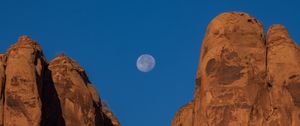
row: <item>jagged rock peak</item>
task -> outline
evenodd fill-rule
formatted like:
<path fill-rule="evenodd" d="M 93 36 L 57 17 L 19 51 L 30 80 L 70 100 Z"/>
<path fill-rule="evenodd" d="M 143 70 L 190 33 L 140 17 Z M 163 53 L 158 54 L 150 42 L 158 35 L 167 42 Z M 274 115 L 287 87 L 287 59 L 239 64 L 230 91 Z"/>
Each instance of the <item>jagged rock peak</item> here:
<path fill-rule="evenodd" d="M 33 48 L 35 52 L 41 52 L 42 54 L 42 49 L 40 45 L 30 37 L 25 35 L 24 35 L 20 37 L 19 37 L 18 41 L 8 49 L 8 53 L 10 53 L 14 51 L 12 50 L 17 50 L 19 48 Z"/>
<path fill-rule="evenodd" d="M 24 35 L 22 36 L 21 36 L 18 38 L 18 42 L 21 43 L 36 43 L 31 37 Z"/>
<path fill-rule="evenodd" d="M 267 34 L 267 44 L 268 46 L 272 46 L 274 45 L 286 43 L 286 44 L 290 43 L 288 44 L 294 44 L 294 43 L 290 36 L 289 35 L 288 31 L 285 27 L 284 25 L 279 24 L 275 24 L 273 25 L 268 29 Z"/>
<path fill-rule="evenodd" d="M 88 125 L 99 124 L 103 123 L 104 125 L 104 120 L 101 120 L 102 117 L 99 117 L 101 114 L 100 106 L 95 106 L 95 102 L 89 89 L 87 86 L 89 83 L 88 79 L 84 71 L 75 61 L 68 57 L 64 55 L 60 55 L 53 59 L 50 63 L 48 67 L 51 72 L 52 77 L 54 85 L 56 89 L 61 103 L 63 116 L 67 125 L 84 125 L 84 124 Z M 70 107 L 79 108 L 74 111 L 76 109 L 69 109 Z"/>
<path fill-rule="evenodd" d="M 81 76 L 87 83 L 91 83 L 85 71 L 77 62 L 66 55 L 64 54 L 59 54 L 51 61 L 50 62 L 48 67 L 49 69 L 58 68 L 56 67 L 61 68 L 66 68 L 68 70 L 74 70 L 78 71 L 81 75 Z"/>
<path fill-rule="evenodd" d="M 44 71 L 47 65 L 46 59 L 43 54 L 41 48 L 38 44 L 28 37 L 23 36 L 19 38 L 17 43 L 12 46 L 8 49 L 7 60 L 5 70 L 5 78 L 4 103 L 4 107 L 3 111 L 4 115 L 4 125 L 29 125 L 36 126 L 40 124 L 42 117 L 42 108 L 41 95 L 43 84 L 44 75 Z M 19 121 L 13 121 L 17 119 Z"/>
<path fill-rule="evenodd" d="M 84 72 L 85 74 L 85 70 L 74 60 L 64 54 L 58 54 L 54 59 L 50 61 L 49 66 L 50 69 L 54 67 L 64 67 L 68 69 L 77 70 L 79 72 Z"/>
<path fill-rule="evenodd" d="M 82 67 L 74 60 L 64 54 L 58 54 L 50 63 L 48 68 L 52 71 L 53 80 L 59 94 L 61 103 L 64 104 L 63 106 L 69 105 L 69 102 L 64 100 L 71 98 L 60 95 L 60 94 L 64 94 L 71 95 L 71 94 L 76 95 L 80 94 L 83 97 L 75 98 L 72 100 L 76 102 L 72 103 L 76 106 L 83 106 L 81 112 L 82 110 L 84 114 L 88 110 L 96 115 L 95 119 L 89 116 L 89 118 L 96 121 L 96 125 L 102 125 L 102 122 L 106 126 L 120 126 L 118 119 L 114 115 L 109 109 L 107 105 L 103 105 L 100 98 L 99 94 L 95 88 L 90 82 L 86 73 Z M 77 122 L 81 116 L 73 117 L 69 114 L 73 113 L 66 108 L 62 108 L 66 120 L 66 124 L 70 124 L 77 120 Z M 65 89 L 68 88 L 74 92 L 66 92 Z M 60 83 L 64 81 L 66 83 Z M 86 102 L 80 102 L 84 100 Z M 94 123 L 92 121 L 88 123 Z M 72 72 L 75 70 L 77 72 Z"/>

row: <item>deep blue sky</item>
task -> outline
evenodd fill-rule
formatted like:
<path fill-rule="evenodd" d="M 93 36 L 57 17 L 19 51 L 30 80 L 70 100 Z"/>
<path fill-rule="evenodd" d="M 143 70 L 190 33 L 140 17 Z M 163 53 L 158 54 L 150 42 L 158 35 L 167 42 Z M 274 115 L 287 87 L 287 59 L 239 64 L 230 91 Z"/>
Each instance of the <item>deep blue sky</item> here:
<path fill-rule="evenodd" d="M 266 28 L 275 23 L 285 24 L 295 41 L 300 42 L 300 3 L 293 0 L 286 2 L 278 0 L 267 1 L 255 0 L 245 2 L 245 0 L 238 2 L 235 0 L 230 1 L 220 0 L 80 0 L 72 0 L 68 1 L 58 0 L 51 0 L 47 1 L 43 0 L 4 0 L 0 1 L 0 52 L 5 52 L 8 47 L 15 42 L 20 35 L 28 35 L 40 43 L 49 61 L 58 53 L 63 52 L 77 61 L 85 68 L 91 80 L 96 86 L 101 95 L 102 99 L 108 102 L 112 110 L 119 119 L 123 126 L 168 126 L 178 108 L 192 99 L 194 90 L 195 78 L 200 51 L 201 42 L 205 33 L 206 27 L 211 19 L 220 13 L 226 11 L 244 11 L 256 17 L 263 22 Z M 153 55 L 156 59 L 157 64 L 154 70 L 148 73 L 139 72 L 136 68 L 135 64 L 139 54 L 148 53 Z"/>

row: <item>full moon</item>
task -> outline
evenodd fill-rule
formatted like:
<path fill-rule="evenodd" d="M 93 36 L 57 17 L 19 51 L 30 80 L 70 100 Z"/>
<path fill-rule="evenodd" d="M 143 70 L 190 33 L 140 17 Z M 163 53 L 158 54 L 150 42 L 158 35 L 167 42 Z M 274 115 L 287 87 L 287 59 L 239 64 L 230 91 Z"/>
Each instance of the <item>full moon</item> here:
<path fill-rule="evenodd" d="M 156 63 L 155 62 L 155 61 L 154 57 L 148 54 L 144 54 L 140 56 L 139 57 L 137 60 L 136 65 L 139 71 L 140 70 L 142 72 L 149 72 L 154 68 Z"/>

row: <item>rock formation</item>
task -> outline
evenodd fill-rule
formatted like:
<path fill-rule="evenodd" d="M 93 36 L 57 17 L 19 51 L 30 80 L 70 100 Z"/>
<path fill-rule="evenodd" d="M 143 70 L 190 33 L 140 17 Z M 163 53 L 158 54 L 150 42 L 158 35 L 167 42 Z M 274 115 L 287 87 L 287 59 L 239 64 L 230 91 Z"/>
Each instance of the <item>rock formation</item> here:
<path fill-rule="evenodd" d="M 0 54 L 0 126 L 3 126 L 3 109 L 4 103 L 3 105 L 4 97 L 4 93 L 3 95 L 4 91 L 3 93 L 5 86 L 4 88 L 5 82 L 5 68 L 6 56 L 4 54 Z"/>
<path fill-rule="evenodd" d="M 189 103 L 181 107 L 179 111 L 176 113 L 175 117 L 176 117 L 173 121 L 171 125 L 174 126 L 192 126 L 193 122 L 193 117 L 194 103 L 195 102 L 191 101 Z"/>
<path fill-rule="evenodd" d="M 290 38 L 286 29 L 281 25 L 275 25 L 271 26 L 265 35 L 262 23 L 253 17 L 243 12 L 227 12 L 221 14 L 212 20 L 207 29 L 205 37 L 202 44 L 200 60 L 196 78 L 196 86 L 193 101 L 181 108 L 176 114 L 173 121 L 172 126 L 295 126 L 300 125 L 300 50 L 296 43 Z"/>
<path fill-rule="evenodd" d="M 23 36 L 19 38 L 19 41 L 8 50 L 7 56 L 6 67 L 5 71 L 6 79 L 4 95 L 5 100 L 4 105 L 4 125 L 29 125 L 36 126 L 40 124 L 41 118 L 41 111 L 42 105 L 40 96 L 42 87 L 43 70 L 45 65 L 44 57 L 42 52 L 40 46 L 31 39 Z"/>
<path fill-rule="evenodd" d="M 0 54 L 0 125 L 9 126 L 15 126 L 19 125 L 26 126 L 55 126 L 53 125 L 62 126 L 121 126 L 116 118 L 110 111 L 111 115 L 107 115 L 108 108 L 103 106 L 100 98 L 96 90 L 88 78 L 83 68 L 72 59 L 64 55 L 59 55 L 48 64 L 40 46 L 33 40 L 29 37 L 23 36 L 19 38 L 17 43 L 9 48 L 7 54 Z"/>

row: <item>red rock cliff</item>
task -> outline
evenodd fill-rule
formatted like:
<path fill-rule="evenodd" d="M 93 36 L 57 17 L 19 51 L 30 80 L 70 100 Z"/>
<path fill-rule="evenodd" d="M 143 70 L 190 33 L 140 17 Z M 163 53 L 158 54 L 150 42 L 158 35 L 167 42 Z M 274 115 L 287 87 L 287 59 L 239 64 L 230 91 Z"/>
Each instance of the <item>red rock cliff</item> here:
<path fill-rule="evenodd" d="M 29 37 L 23 36 L 19 38 L 17 43 L 9 48 L 7 54 L 0 54 L 0 125 L 9 126 L 56 126 L 120 126 L 120 124 L 115 116 L 110 112 L 107 107 L 102 105 L 101 100 L 96 90 L 88 78 L 83 68 L 73 60 L 66 56 L 58 56 L 48 64 L 40 46 L 33 40 Z M 106 115 L 108 110 L 110 115 Z"/>
<path fill-rule="evenodd" d="M 286 29 L 281 25 L 274 25 L 270 27 L 267 33 L 264 33 L 263 24 L 253 17 L 243 12 L 227 12 L 221 14 L 212 20 L 207 29 L 205 37 L 202 44 L 200 60 L 196 78 L 196 87 L 193 101 L 181 108 L 176 114 L 171 126 L 298 126 L 300 122 L 300 50 L 297 44 L 290 38 Z"/>

